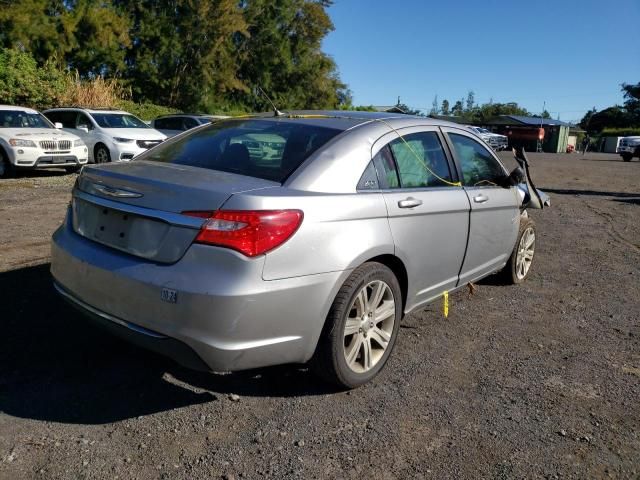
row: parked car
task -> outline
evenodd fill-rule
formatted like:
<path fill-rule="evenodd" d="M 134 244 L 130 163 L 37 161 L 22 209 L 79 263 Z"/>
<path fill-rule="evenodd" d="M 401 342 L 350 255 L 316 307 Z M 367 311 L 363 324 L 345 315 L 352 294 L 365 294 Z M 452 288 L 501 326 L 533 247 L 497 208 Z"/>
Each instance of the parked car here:
<path fill-rule="evenodd" d="M 102 163 L 122 161 L 129 161 L 146 150 L 161 143 L 167 137 L 133 115 L 125 111 L 104 109 L 70 108 L 56 108 L 42 112 L 49 120 L 62 124 L 64 130 L 74 133 L 83 139 L 89 150 L 89 161 L 93 163 Z"/>
<path fill-rule="evenodd" d="M 80 169 L 82 165 L 87 163 L 88 153 L 86 145 L 79 137 L 59 130 L 41 114 L 35 110 L 18 106 L 0 105 L 0 178 L 4 178 L 20 170 L 59 167 L 65 168 L 68 172 L 74 172 Z"/>
<path fill-rule="evenodd" d="M 464 127 L 434 119 L 386 113 L 358 112 L 297 112 L 285 115 L 223 120 L 175 137 L 136 158 L 132 163 L 85 166 L 75 185 L 65 221 L 53 235 L 51 270 L 57 291 L 90 318 L 130 340 L 170 356 L 189 367 L 217 371 L 231 371 L 278 364 L 309 362 L 321 376 L 343 387 L 353 388 L 372 379 L 384 366 L 394 346 L 403 316 L 499 270 L 510 283 L 521 283 L 530 273 L 537 241 L 536 227 L 525 210 L 532 197 L 519 186 L 523 172 L 518 168 L 510 175 L 492 150 Z M 268 149 L 250 149 L 241 141 L 247 138 L 284 139 L 278 160 L 263 161 Z"/>
<path fill-rule="evenodd" d="M 172 114 L 159 117 L 155 119 L 151 122 L 151 126 L 164 134 L 168 137 L 171 137 L 198 126 L 207 124 L 220 119 L 229 118 L 225 116 L 198 114 Z"/>
<path fill-rule="evenodd" d="M 640 158 L 640 136 L 629 136 L 621 138 L 617 148 L 616 152 L 620 154 L 624 162 L 629 162 L 634 157 Z"/>
<path fill-rule="evenodd" d="M 478 127 L 474 126 L 468 126 L 468 129 L 472 131 L 496 151 L 500 151 L 508 148 L 508 137 L 506 136 L 494 133 L 485 128 Z"/>

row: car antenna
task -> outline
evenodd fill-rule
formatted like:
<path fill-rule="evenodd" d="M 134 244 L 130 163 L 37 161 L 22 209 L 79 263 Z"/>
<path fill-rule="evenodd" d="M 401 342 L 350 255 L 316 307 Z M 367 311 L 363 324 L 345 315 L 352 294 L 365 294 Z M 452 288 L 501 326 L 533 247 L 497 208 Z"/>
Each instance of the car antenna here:
<path fill-rule="evenodd" d="M 279 111 L 273 102 L 263 89 L 258 85 L 257 87 L 260 92 L 272 106 L 274 113 L 274 117 L 278 117 L 287 115 L 286 114 L 280 111 Z"/>

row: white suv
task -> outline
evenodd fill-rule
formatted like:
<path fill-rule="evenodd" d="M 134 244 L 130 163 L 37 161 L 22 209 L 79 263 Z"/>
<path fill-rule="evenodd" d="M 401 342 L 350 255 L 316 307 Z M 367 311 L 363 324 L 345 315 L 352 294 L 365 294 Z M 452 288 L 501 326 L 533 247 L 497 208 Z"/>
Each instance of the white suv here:
<path fill-rule="evenodd" d="M 84 142 L 77 136 L 59 130 L 41 114 L 35 110 L 16 106 L 0 105 L 0 178 L 7 177 L 19 169 L 26 169 L 56 167 L 61 167 L 69 171 L 78 171 L 82 165 L 87 163 L 88 151 Z"/>
<path fill-rule="evenodd" d="M 43 112 L 46 117 L 53 122 L 61 123 L 64 129 L 80 136 L 85 142 L 89 149 L 89 160 L 95 163 L 103 163 L 113 161 L 129 161 L 139 154 L 160 143 L 167 138 L 164 134 L 152 128 L 143 121 L 128 112 L 116 110 L 75 108 L 55 108 Z"/>
<path fill-rule="evenodd" d="M 616 151 L 620 154 L 622 158 L 625 162 L 629 162 L 634 157 L 640 157 L 640 136 L 629 136 L 627 137 L 623 137 L 620 141 Z"/>
<path fill-rule="evenodd" d="M 508 146 L 508 137 L 504 136 L 505 135 L 496 134 L 488 130 L 489 129 L 473 126 L 467 126 L 467 128 L 476 134 L 492 148 L 496 151 L 500 151 L 506 149 Z"/>

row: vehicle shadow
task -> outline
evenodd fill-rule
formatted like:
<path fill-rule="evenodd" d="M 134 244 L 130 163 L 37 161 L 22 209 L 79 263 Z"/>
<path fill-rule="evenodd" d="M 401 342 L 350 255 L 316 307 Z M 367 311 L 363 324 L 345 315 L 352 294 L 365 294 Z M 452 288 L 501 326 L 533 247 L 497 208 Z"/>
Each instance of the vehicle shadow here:
<path fill-rule="evenodd" d="M 629 198 L 640 197 L 640 193 L 614 192 L 602 191 L 588 190 L 566 189 L 558 189 L 542 187 L 538 187 L 546 193 L 551 193 L 565 195 L 575 195 L 596 196 L 600 196 L 622 198 Z"/>
<path fill-rule="evenodd" d="M 62 168 L 57 169 L 55 168 L 49 168 L 45 169 L 31 169 L 17 170 L 14 174 L 14 178 L 44 178 L 64 176 L 73 174 L 67 172 Z"/>
<path fill-rule="evenodd" d="M 640 198 L 625 198 L 621 199 L 612 199 L 617 202 L 630 204 L 635 205 L 640 205 Z"/>
<path fill-rule="evenodd" d="M 5 300 L 0 318 L 0 411 L 11 416 L 64 423 L 101 424 L 155 413 L 224 398 L 232 393 L 243 396 L 292 396 L 325 394 L 333 391 L 304 368 L 293 366 L 284 366 L 230 374 L 215 374 L 188 370 L 163 357 L 129 345 L 84 321 L 83 317 L 59 298 L 52 287 L 49 266 L 45 264 L 0 273 L 0 290 Z"/>

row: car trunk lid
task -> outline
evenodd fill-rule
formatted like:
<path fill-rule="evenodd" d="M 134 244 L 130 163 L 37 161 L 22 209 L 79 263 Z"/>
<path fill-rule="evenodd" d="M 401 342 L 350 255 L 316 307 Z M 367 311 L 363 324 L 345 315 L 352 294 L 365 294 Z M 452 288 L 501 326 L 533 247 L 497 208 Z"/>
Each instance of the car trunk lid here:
<path fill-rule="evenodd" d="M 185 211 L 215 211 L 222 207 L 229 197 L 238 193 L 281 186 L 275 182 L 229 173 L 178 165 L 141 161 L 135 161 L 130 163 L 110 164 L 98 167 L 88 166 L 84 168 L 74 191 L 72 207 L 74 231 L 86 238 L 133 255 L 162 263 L 172 263 L 180 259 L 195 238 L 204 219 L 181 214 Z"/>

